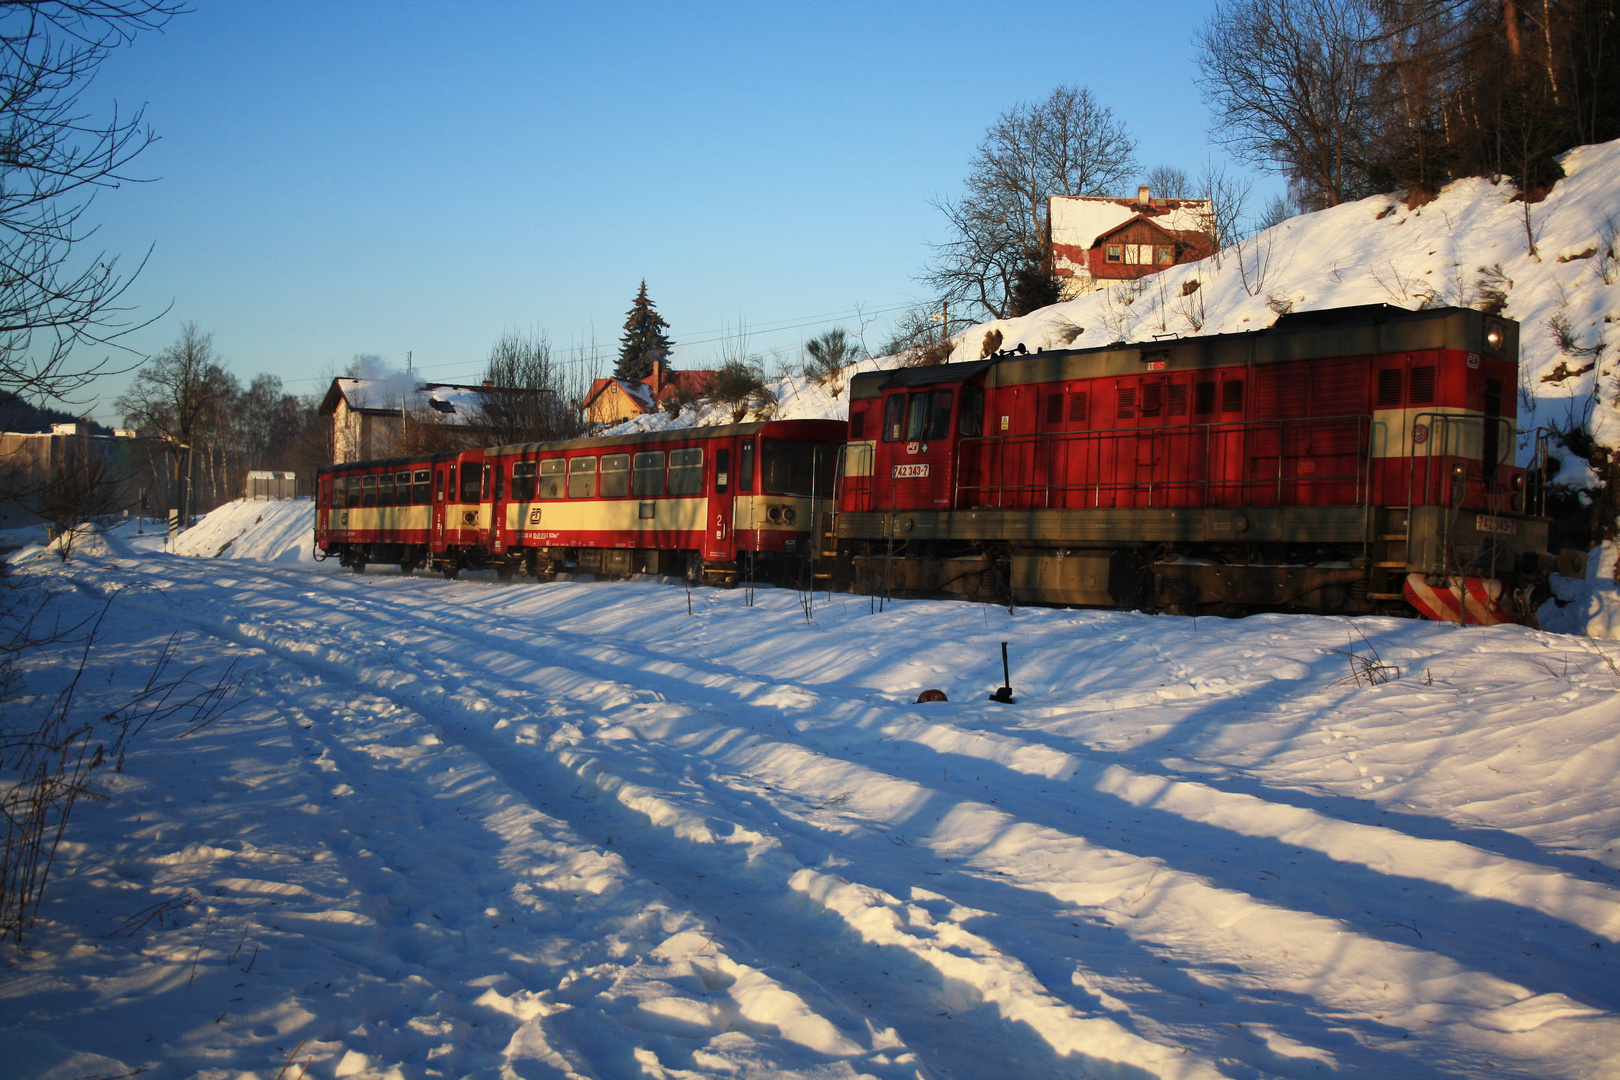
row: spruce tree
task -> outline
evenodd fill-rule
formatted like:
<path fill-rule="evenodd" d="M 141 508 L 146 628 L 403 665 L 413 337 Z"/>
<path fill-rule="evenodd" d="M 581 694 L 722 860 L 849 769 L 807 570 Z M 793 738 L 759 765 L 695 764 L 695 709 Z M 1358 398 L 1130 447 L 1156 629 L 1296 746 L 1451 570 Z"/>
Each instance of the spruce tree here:
<path fill-rule="evenodd" d="M 652 374 L 655 359 L 667 357 L 673 345 L 666 333 L 669 324 L 657 313 L 648 295 L 644 279 L 625 322 L 619 358 L 614 372 L 617 377 L 631 381 L 639 381 Z"/>

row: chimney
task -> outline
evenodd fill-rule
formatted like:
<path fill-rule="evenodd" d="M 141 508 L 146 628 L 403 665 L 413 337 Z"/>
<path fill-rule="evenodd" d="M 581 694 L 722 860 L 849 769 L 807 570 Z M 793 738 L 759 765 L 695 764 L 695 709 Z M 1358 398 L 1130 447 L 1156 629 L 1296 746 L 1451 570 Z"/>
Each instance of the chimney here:
<path fill-rule="evenodd" d="M 1145 184 L 1138 187 L 1138 202 L 1143 205 L 1149 204 L 1150 200 L 1150 186 Z"/>
<path fill-rule="evenodd" d="M 654 355 L 651 378 L 651 388 L 653 401 L 658 403 L 662 386 L 662 377 L 664 364 L 662 354 Z"/>

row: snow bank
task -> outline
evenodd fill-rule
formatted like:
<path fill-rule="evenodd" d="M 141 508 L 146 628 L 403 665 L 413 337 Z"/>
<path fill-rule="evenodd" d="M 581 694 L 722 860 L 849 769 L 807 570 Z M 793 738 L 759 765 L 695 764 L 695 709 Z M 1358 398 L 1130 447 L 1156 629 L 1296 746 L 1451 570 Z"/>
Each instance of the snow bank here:
<path fill-rule="evenodd" d="M 239 500 L 223 505 L 203 517 L 191 528 L 180 533 L 170 548 L 175 554 L 211 558 L 248 559 L 279 563 L 314 563 L 314 505 L 312 499 L 301 499 L 271 501 Z"/>

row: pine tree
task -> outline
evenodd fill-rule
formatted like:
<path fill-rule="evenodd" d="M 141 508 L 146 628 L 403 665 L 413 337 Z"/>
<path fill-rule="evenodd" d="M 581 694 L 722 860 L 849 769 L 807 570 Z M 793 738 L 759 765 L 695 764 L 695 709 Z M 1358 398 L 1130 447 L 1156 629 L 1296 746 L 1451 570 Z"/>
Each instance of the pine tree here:
<path fill-rule="evenodd" d="M 673 345 L 665 332 L 670 327 L 657 312 L 648 296 L 646 283 L 643 279 L 631 310 L 627 314 L 615 376 L 624 380 L 639 381 L 652 374 L 655 360 L 667 357 Z"/>

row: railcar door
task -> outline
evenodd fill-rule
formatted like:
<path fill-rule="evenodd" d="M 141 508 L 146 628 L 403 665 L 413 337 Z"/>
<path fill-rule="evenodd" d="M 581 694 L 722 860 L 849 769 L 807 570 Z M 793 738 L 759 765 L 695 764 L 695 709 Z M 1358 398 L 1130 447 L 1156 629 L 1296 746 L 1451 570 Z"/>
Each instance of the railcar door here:
<path fill-rule="evenodd" d="M 707 520 L 704 538 L 703 557 L 708 560 L 725 561 L 735 558 L 736 546 L 735 542 L 733 453 L 732 440 L 710 442 L 708 449 L 713 458 L 712 469 L 705 469 L 705 475 L 709 478 Z"/>

